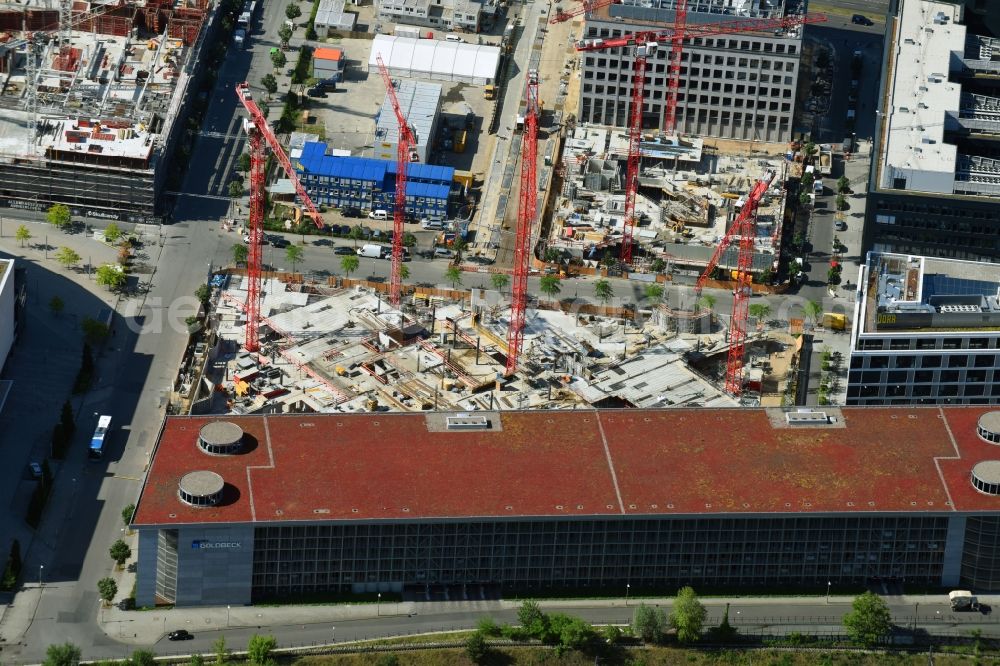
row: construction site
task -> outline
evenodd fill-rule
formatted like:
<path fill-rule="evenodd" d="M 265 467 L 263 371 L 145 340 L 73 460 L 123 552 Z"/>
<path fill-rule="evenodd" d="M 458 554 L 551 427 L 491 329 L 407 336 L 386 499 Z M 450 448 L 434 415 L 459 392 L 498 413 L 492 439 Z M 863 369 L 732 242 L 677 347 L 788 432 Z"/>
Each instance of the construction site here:
<path fill-rule="evenodd" d="M 167 163 L 177 140 L 191 81 L 205 34 L 214 16 L 207 0 L 94 3 L 49 0 L 23 2 L 3 0 L 0 9 L 0 206 L 43 211 L 55 202 L 68 205 L 75 216 L 135 222 L 157 222 L 157 200 L 165 179 Z"/>

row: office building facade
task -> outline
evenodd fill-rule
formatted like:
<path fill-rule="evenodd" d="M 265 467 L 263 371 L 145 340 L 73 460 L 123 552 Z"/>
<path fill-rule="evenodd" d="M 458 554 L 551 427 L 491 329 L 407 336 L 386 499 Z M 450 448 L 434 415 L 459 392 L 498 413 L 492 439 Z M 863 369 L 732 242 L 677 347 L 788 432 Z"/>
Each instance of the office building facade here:
<path fill-rule="evenodd" d="M 682 584 L 737 586 L 857 584 L 878 576 L 931 585 L 1000 589 L 1000 557 L 989 549 L 1000 537 L 1000 448 L 1000 413 L 968 408 L 899 408 L 808 412 L 712 409 L 575 411 L 571 413 L 511 412 L 469 415 L 425 414 L 321 414 L 215 419 L 171 417 L 164 425 L 133 523 L 139 534 L 137 603 L 186 605 L 248 603 L 301 594 L 394 592 L 415 599 L 474 598 L 541 588 L 624 589 L 626 585 L 670 589 Z M 736 470 L 747 483 L 730 483 Z"/>
<path fill-rule="evenodd" d="M 860 297 L 855 306 L 847 396 L 848 405 L 967 404 L 1000 404 L 1000 267 L 994 264 L 892 254 L 870 253 L 859 277 Z"/>
<path fill-rule="evenodd" d="M 802 45 L 801 30 L 777 33 L 771 30 L 694 38 L 685 42 L 677 104 L 676 128 L 678 132 L 723 138 L 774 142 L 791 140 Z M 581 122 L 627 127 L 630 113 L 634 54 L 632 47 L 579 52 L 582 73 L 581 90 L 577 116 Z M 652 7 L 641 7 L 626 3 L 595 12 L 586 22 L 584 39 L 604 39 L 648 30 L 668 30 L 674 21 L 673 0 L 657 0 Z M 663 128 L 666 108 L 670 44 L 662 41 L 648 59 L 644 87 L 643 128 Z M 779 17 L 784 8 L 760 9 L 752 16 L 709 3 L 689 3 L 687 19 L 689 25 L 722 22 L 737 22 L 745 18 Z"/>
<path fill-rule="evenodd" d="M 1000 134 L 1000 99 L 986 82 L 1000 74 L 1000 39 L 971 33 L 963 23 L 963 5 L 920 0 L 901 2 L 893 21 L 896 40 L 886 45 L 880 94 L 882 101 L 877 119 L 865 221 L 864 248 L 879 251 L 996 262 L 1000 255 L 1000 161 L 996 155 L 994 137 Z"/>

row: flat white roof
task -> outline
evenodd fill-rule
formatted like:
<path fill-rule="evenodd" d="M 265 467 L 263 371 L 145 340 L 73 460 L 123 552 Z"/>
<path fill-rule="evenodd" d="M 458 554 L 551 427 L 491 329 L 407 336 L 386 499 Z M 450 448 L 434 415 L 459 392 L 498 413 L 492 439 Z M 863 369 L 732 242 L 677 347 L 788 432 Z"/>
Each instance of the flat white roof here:
<path fill-rule="evenodd" d="M 896 42 L 891 59 L 892 77 L 887 130 L 880 187 L 953 194 L 956 165 L 956 146 L 944 142 L 946 115 L 950 112 L 957 116 L 960 108 L 961 85 L 949 81 L 949 66 L 954 58 L 961 60 L 965 51 L 966 27 L 957 23 L 961 18 L 961 6 L 941 2 L 908 0 L 904 4 L 898 21 Z M 898 187 L 900 179 L 905 180 L 905 187 Z"/>
<path fill-rule="evenodd" d="M 396 93 L 401 109 L 415 133 L 418 145 L 427 145 L 432 139 L 435 119 L 439 110 L 443 87 L 439 84 L 401 80 L 397 88 Z M 376 128 L 376 141 L 380 142 L 397 143 L 399 135 L 397 119 L 387 92 L 380 111 Z"/>
<path fill-rule="evenodd" d="M 372 72 L 377 70 L 377 56 L 381 54 L 383 61 L 390 70 L 405 72 L 410 76 L 419 78 L 478 79 L 495 80 L 499 64 L 500 52 L 499 47 L 429 39 L 418 39 L 388 35 L 375 35 L 368 64 Z"/>

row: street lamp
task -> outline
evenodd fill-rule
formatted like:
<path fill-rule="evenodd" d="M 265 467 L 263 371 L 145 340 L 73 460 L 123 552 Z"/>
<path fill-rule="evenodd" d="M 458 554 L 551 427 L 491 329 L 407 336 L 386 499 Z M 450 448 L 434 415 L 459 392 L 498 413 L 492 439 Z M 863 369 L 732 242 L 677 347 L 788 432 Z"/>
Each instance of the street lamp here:
<path fill-rule="evenodd" d="M 39 588 L 43 587 L 43 573 L 44 565 L 39 565 Z"/>
<path fill-rule="evenodd" d="M 380 616 L 380 607 L 381 593 L 377 593 L 377 616 Z"/>
<path fill-rule="evenodd" d="M 827 587 L 826 602 L 828 604 L 829 604 L 831 584 L 831 581 L 828 581 Z"/>
<path fill-rule="evenodd" d="M 229 628 L 230 624 L 230 616 L 231 606 L 227 604 L 227 628 Z"/>
<path fill-rule="evenodd" d="M 332 631 L 332 642 L 336 643 L 335 632 L 335 626 L 333 626 L 331 627 Z"/>
<path fill-rule="evenodd" d="M 625 605 L 628 606 L 629 595 L 630 589 L 630 585 L 628 582 L 626 585 L 626 590 Z"/>

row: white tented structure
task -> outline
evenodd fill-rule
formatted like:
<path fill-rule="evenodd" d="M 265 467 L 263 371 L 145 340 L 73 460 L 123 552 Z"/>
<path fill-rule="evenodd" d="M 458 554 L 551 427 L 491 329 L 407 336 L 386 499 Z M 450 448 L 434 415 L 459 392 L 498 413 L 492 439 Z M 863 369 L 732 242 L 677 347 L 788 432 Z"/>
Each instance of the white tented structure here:
<path fill-rule="evenodd" d="M 377 56 L 380 54 L 392 77 L 415 78 L 483 86 L 495 83 L 501 53 L 498 47 L 432 39 L 418 39 L 388 35 L 377 35 L 373 41 L 369 63 L 370 71 L 377 71 Z"/>

